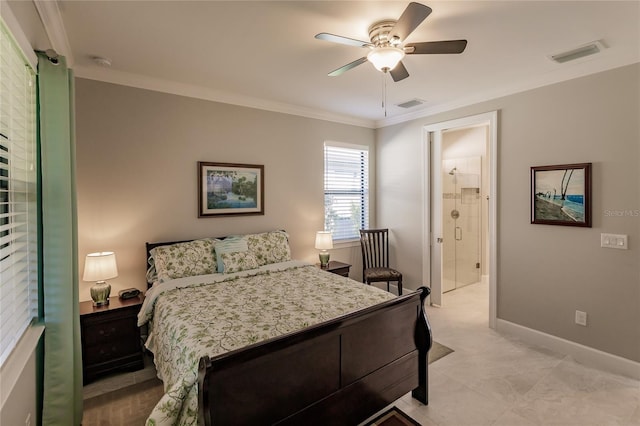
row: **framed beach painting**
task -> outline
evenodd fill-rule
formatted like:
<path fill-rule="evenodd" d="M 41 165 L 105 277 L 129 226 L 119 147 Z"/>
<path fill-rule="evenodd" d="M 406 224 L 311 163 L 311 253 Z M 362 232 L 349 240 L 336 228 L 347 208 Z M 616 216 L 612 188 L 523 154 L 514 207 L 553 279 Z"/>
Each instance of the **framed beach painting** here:
<path fill-rule="evenodd" d="M 264 165 L 258 165 L 222 163 L 198 162 L 198 217 L 226 216 L 239 215 L 264 215 Z"/>
<path fill-rule="evenodd" d="M 540 224 L 591 227 L 591 163 L 531 167 L 531 223 Z"/>

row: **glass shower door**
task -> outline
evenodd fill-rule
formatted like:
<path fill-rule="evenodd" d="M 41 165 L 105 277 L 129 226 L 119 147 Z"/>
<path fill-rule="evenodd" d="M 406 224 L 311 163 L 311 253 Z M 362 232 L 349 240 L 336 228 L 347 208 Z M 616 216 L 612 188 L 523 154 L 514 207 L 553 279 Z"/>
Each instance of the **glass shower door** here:
<path fill-rule="evenodd" d="M 442 256 L 442 283 L 443 293 L 480 281 L 481 235 L 480 221 L 481 217 L 480 201 L 481 197 L 480 183 L 481 179 L 481 161 L 480 157 L 443 160 L 443 233 Z"/>

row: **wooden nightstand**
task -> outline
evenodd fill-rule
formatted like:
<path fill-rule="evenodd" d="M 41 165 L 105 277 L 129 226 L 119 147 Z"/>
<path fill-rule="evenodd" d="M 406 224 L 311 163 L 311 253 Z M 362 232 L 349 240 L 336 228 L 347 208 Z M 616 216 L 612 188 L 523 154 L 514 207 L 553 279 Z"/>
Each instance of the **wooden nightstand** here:
<path fill-rule="evenodd" d="M 100 375 L 119 370 L 133 371 L 144 368 L 143 354 L 139 329 L 137 325 L 137 316 L 143 301 L 143 296 L 122 300 L 116 296 L 110 298 L 110 305 L 94 308 L 92 301 L 80 302 L 80 319 L 83 365 L 83 375 L 85 384 L 93 380 Z"/>
<path fill-rule="evenodd" d="M 321 268 L 319 263 L 315 263 L 317 267 L 332 273 L 346 277 L 348 277 L 351 266 L 352 265 L 337 261 L 329 261 L 327 268 Z"/>

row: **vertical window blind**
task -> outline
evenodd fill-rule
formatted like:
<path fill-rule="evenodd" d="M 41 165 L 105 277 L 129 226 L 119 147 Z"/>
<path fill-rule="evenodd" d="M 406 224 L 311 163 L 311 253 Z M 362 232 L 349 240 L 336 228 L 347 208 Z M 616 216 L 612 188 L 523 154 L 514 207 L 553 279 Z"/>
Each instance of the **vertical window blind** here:
<path fill-rule="evenodd" d="M 331 231 L 334 240 L 351 240 L 359 238 L 359 230 L 369 227 L 369 176 L 368 172 L 369 166 L 368 147 L 360 146 L 325 143 L 324 152 L 324 185 L 325 207 L 325 230 Z"/>
<path fill-rule="evenodd" d="M 5 361 L 27 328 L 38 314 L 37 261 L 37 208 L 35 75 L 3 22 L 0 27 L 0 366 Z"/>

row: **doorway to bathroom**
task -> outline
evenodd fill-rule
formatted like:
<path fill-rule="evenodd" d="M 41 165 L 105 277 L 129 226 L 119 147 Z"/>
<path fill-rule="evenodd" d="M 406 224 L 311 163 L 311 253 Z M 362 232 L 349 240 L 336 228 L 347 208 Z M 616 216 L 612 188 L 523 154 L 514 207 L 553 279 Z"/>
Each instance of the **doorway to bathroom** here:
<path fill-rule="evenodd" d="M 431 285 L 430 304 L 437 306 L 442 306 L 442 294 L 476 283 L 489 283 L 489 325 L 494 328 L 496 316 L 496 284 L 497 280 L 496 255 L 496 198 L 497 164 L 496 160 L 497 142 L 497 111 L 431 125 L 425 127 L 424 171 L 425 185 L 424 229 L 428 230 L 423 239 L 423 280 Z"/>

